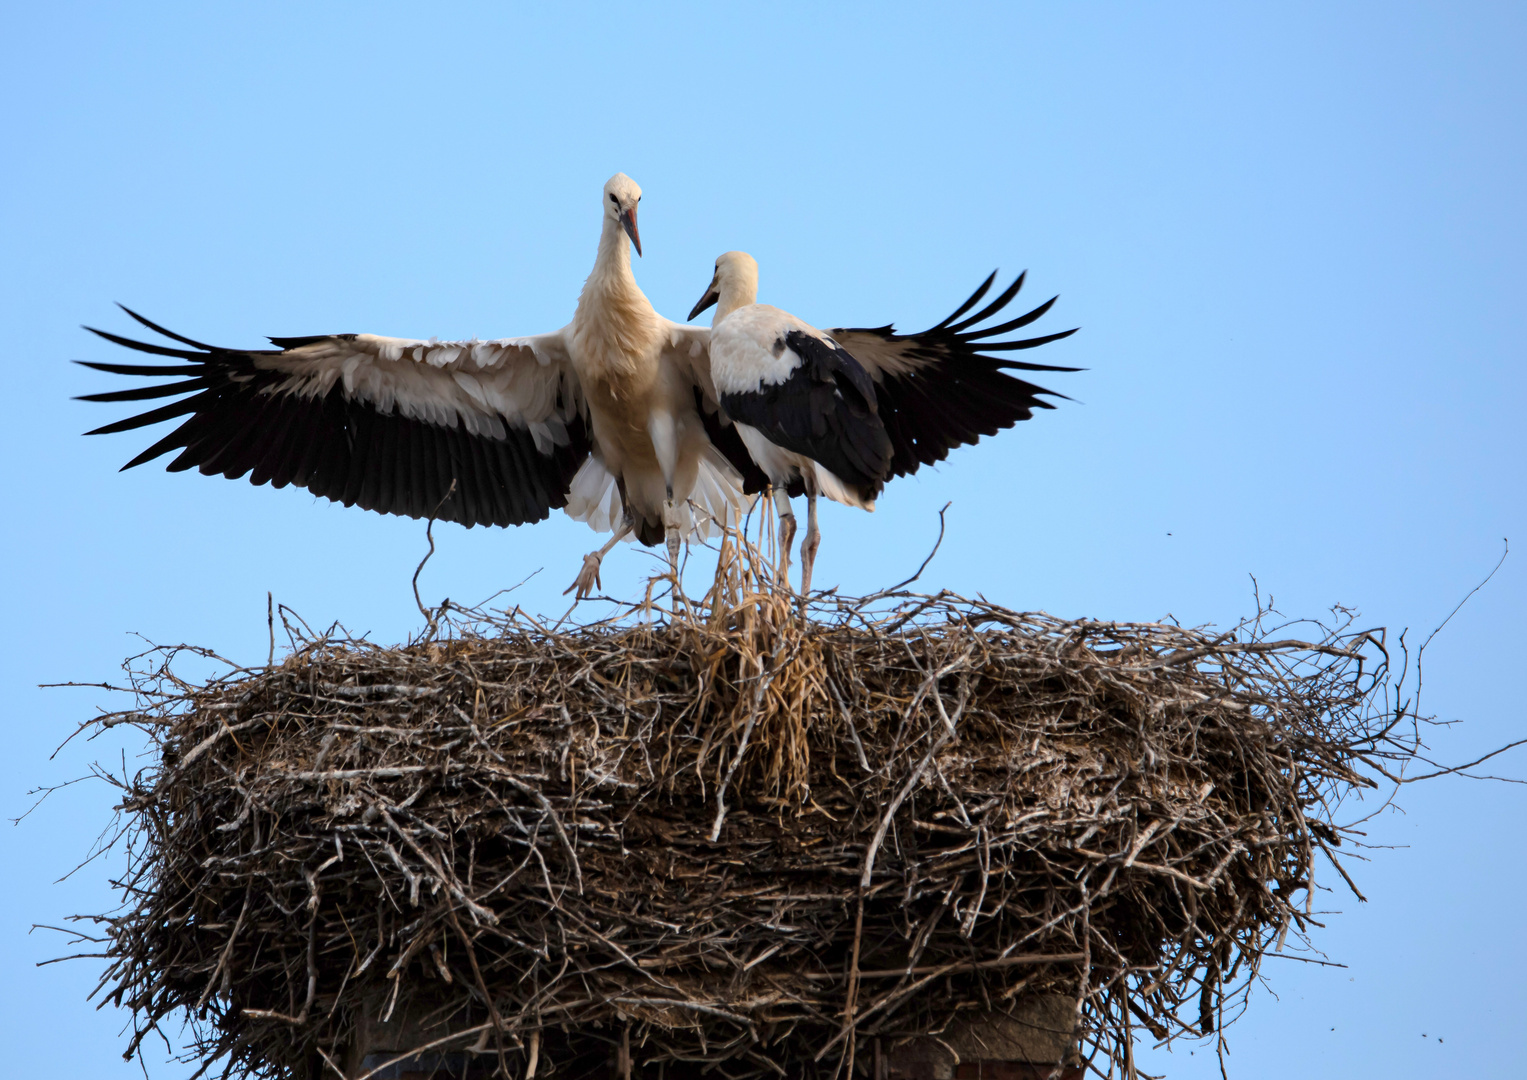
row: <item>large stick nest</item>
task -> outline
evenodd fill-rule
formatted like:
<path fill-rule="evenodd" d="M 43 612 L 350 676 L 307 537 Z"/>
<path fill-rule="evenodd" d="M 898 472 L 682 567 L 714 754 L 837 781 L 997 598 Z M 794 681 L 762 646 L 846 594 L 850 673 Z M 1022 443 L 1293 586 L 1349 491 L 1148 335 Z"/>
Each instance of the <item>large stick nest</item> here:
<path fill-rule="evenodd" d="M 1280 641 L 1264 616 L 1228 631 L 1052 618 L 942 594 L 819 599 L 805 622 L 729 537 L 714 588 L 703 600 L 559 631 L 518 613 L 434 621 L 423 639 L 396 649 L 330 635 L 298 636 L 284 661 L 193 685 L 174 676 L 170 649 L 135 667 L 139 707 L 101 722 L 141 724 L 157 743 L 156 761 L 126 783 L 124 908 L 106 918 L 105 997 L 134 1011 L 137 1042 L 163 1022 L 189 1017 L 195 1054 L 238 1077 L 338 1075 L 361 1025 L 415 1007 L 438 1047 L 474 1046 L 515 1076 L 534 1052 L 540 1075 L 574 1076 L 624 1038 L 639 1070 L 661 1061 L 672 1076 L 703 1062 L 729 1076 L 853 1074 L 854 1047 L 943 1031 L 954 1020 L 1058 992 L 1077 1004 L 1076 1054 L 1133 1071 L 1129 1047 L 1141 1027 L 1158 1038 L 1207 1035 L 1236 1013 L 1264 955 L 1311 926 L 1316 857 L 1339 843 L 1335 806 L 1402 756 L 1381 638 L 1340 625 Z"/>

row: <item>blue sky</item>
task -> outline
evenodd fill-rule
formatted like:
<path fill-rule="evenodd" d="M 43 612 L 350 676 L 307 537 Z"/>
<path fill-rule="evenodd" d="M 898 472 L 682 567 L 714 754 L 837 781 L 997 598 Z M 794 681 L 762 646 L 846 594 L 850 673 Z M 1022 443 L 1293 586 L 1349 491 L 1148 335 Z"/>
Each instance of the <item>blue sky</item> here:
<path fill-rule="evenodd" d="M 718 252 L 743 247 L 761 261 L 763 298 L 820 325 L 936 323 L 991 270 L 1030 270 L 1027 297 L 1062 296 L 1040 327 L 1083 329 L 1042 358 L 1089 369 L 1047 381 L 1076 400 L 890 487 L 874 515 L 826 509 L 817 582 L 863 592 L 902 578 L 924 555 L 947 500 L 951 533 L 924 582 L 1060 615 L 1228 624 L 1253 610 L 1251 574 L 1288 615 L 1357 606 L 1367 623 L 1429 633 L 1499 558 L 1505 537 L 1525 539 L 1527 310 L 1527 9 L 1509 4 L 1064 5 L 697 5 L 57 4 L 9 7 L 0 82 L 0 299 L 8 393 L 0 564 L 10 614 L 0 677 L 11 748 L 0 764 L 0 804 L 15 817 L 32 789 L 140 749 L 130 738 L 52 750 L 106 699 L 90 691 L 37 690 L 39 682 L 107 680 L 142 640 L 203 643 L 239 660 L 264 659 L 266 590 L 308 618 L 397 641 L 418 623 L 408 580 L 424 549 L 423 526 L 268 489 L 148 468 L 116 473 L 147 436 L 78 437 L 121 413 L 68 399 L 114 385 L 67 360 L 122 358 L 77 327 L 130 329 L 115 300 L 193 337 L 253 346 L 265 335 L 353 331 L 440 338 L 538 333 L 564 324 L 594 255 L 600 185 L 619 169 L 643 184 L 641 284 L 661 311 L 679 318 L 702 292 Z M 1355 870 L 1369 903 L 1335 890 L 1318 944 L 1341 969 L 1274 960 L 1232 1040 L 1232 1077 L 1503 1075 L 1519 1072 L 1527 938 L 1521 922 L 1526 788 L 1448 780 L 1411 788 L 1370 827 L 1373 861 Z M 0 1014 L 11 1071 L 140 1075 L 120 1060 L 122 1015 L 84 1002 L 97 974 L 88 962 L 33 968 L 62 944 L 31 925 L 106 906 L 108 862 L 57 885 L 109 817 L 109 792 L 81 785 L 0 834 L 11 880 L 0 894 Z M 1428 650 L 1425 707 L 1457 725 L 1434 732 L 1434 753 L 1455 761 L 1527 733 L 1517 682 L 1527 571 L 1518 550 Z M 561 614 L 560 593 L 597 537 L 563 517 L 510 532 L 440 527 L 424 595 L 475 601 L 544 567 L 517 595 L 530 610 Z M 654 563 L 628 547 L 606 560 L 606 590 L 631 596 Z M 1218 1075 L 1203 1047 L 1145 1058 L 1176 1078 Z"/>

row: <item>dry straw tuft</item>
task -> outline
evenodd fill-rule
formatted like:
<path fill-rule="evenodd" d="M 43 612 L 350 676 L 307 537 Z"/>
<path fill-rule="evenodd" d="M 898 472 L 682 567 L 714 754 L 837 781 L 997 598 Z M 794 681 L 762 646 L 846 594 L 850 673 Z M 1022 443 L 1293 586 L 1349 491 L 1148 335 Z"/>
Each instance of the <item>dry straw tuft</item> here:
<path fill-rule="evenodd" d="M 1379 634 L 1303 623 L 1307 640 L 1275 640 L 1266 613 L 1228 632 L 1023 615 L 984 601 L 895 591 L 863 599 L 817 598 L 808 622 L 769 583 L 758 552 L 729 535 L 708 596 L 569 630 L 549 628 L 520 612 L 432 619 L 427 638 L 396 649 L 330 635 L 298 636 L 283 662 L 189 685 L 170 672 L 178 650 L 159 650 L 137 666 L 138 707 L 100 722 L 140 724 L 158 744 L 157 763 L 125 782 L 125 906 L 107 918 L 104 996 L 135 1014 L 133 1047 L 160 1024 L 189 1016 L 196 1056 L 236 1076 L 356 1076 L 357 1031 L 413 1009 L 436 1048 L 474 1047 L 509 1075 L 579 1076 L 623 1044 L 638 1074 L 679 1076 L 705 1062 L 730 1077 L 864 1074 L 867 1038 L 885 1046 L 1044 994 L 1065 994 L 1080 1017 L 1074 1054 L 1131 1073 L 1134 1037 L 1208 1036 L 1236 1014 L 1264 956 L 1311 926 L 1317 853 L 1335 858 L 1337 805 L 1415 751 Z"/>

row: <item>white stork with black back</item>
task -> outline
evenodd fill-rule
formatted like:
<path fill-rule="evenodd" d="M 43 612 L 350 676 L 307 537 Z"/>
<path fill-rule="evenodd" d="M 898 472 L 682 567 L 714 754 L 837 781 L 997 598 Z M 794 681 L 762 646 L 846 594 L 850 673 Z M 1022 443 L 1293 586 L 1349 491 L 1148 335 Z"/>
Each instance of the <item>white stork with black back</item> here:
<path fill-rule="evenodd" d="M 718 257 L 712 282 L 689 315 L 691 320 L 715 304 L 710 343 L 711 374 L 721 406 L 771 485 L 780 520 L 781 568 L 786 573 L 796 525 L 789 499 L 804 492 L 808 501 L 807 533 L 802 544 L 802 598 L 809 596 L 814 561 L 820 542 L 815 502 L 818 494 L 870 511 L 886 480 L 943 460 L 951 450 L 1030 418 L 1034 408 L 1054 408 L 1039 395 L 1065 397 L 1008 374 L 1007 370 L 1075 371 L 1079 369 L 1004 359 L 982 354 L 1028 349 L 1070 336 L 1075 329 L 1027 339 L 993 340 L 1035 322 L 1055 304 L 1055 297 L 1021 316 L 993 326 L 979 326 L 1010 304 L 1025 282 L 1022 274 L 979 312 L 964 318 L 993 288 L 995 272 L 949 317 L 922 333 L 898 335 L 893 327 L 818 329 L 777 308 L 757 303 L 758 267 L 751 255 L 733 250 Z"/>
<path fill-rule="evenodd" d="M 176 397 L 181 400 L 90 431 L 107 435 L 186 416 L 176 428 L 127 463 L 124 470 L 177 450 L 169 471 L 190 469 L 280 487 L 293 484 L 333 500 L 384 513 L 504 526 L 542 520 L 555 508 L 616 535 L 587 558 L 572 587 L 581 599 L 597 586 L 600 561 L 614 543 L 632 533 L 647 546 L 664 540 L 675 567 L 681 535 L 706 536 L 710 524 L 737 517 L 745 498 L 741 470 L 753 470 L 739 439 L 719 418 L 707 364 L 708 331 L 672 322 L 658 315 L 633 279 L 628 243 L 641 250 L 636 218 L 641 189 L 622 173 L 604 185 L 599 250 L 569 325 L 532 337 L 442 342 L 350 334 L 270 339 L 273 349 L 219 348 L 173 333 L 128 310 L 135 320 L 186 348 L 147 343 L 96 330 L 105 339 L 138 351 L 189 362 L 172 366 L 86 362 L 86 366 L 109 373 L 175 379 L 159 385 L 88 395 L 84 400 L 114 402 Z"/>
<path fill-rule="evenodd" d="M 807 530 L 802 545 L 801 595 L 808 597 L 816 552 L 820 543 L 816 501 L 819 494 L 871 512 L 892 463 L 893 447 L 879 415 L 875 388 L 866 370 L 824 332 L 775 307 L 756 303 L 758 263 L 744 252 L 727 252 L 717 259 L 714 280 L 690 314 L 690 320 L 715 303 L 710 345 L 711 375 L 722 406 L 772 487 L 780 521 L 781 575 L 786 574 L 796 525 L 788 496 L 804 492 L 808 505 Z"/>

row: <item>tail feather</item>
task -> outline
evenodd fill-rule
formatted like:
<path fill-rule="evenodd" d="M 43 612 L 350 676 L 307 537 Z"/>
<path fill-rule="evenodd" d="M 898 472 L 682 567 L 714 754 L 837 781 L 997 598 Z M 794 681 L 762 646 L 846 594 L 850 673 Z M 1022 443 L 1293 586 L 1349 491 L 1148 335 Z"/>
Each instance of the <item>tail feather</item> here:
<path fill-rule="evenodd" d="M 863 488 L 848 484 L 819 463 L 812 462 L 817 485 L 821 493 L 828 498 L 840 503 L 871 512 L 875 510 L 875 500 L 882 485 L 876 484 L 873 489 Z"/>

